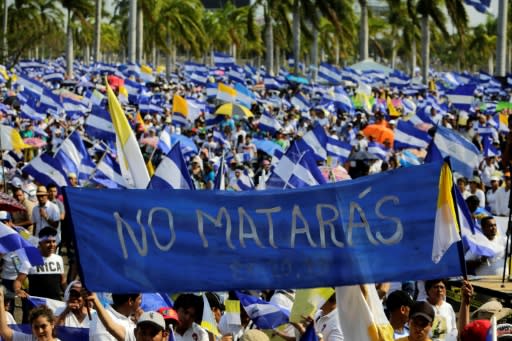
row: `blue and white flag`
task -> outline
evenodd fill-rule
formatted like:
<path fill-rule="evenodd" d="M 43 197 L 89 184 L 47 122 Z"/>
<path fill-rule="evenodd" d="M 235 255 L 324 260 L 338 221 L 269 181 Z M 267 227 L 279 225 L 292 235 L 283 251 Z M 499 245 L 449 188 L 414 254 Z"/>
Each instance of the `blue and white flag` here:
<path fill-rule="evenodd" d="M 228 80 L 233 83 L 236 83 L 245 84 L 245 74 L 243 68 L 239 67 L 233 68 L 232 66 L 227 72 Z"/>
<path fill-rule="evenodd" d="M 162 159 L 148 185 L 148 189 L 184 189 L 193 190 L 195 187 L 189 173 L 186 162 L 181 151 L 181 146 L 178 141 L 172 148 L 168 154 L 162 157 Z"/>
<path fill-rule="evenodd" d="M 29 99 L 26 103 L 22 104 L 20 108 L 20 114 L 21 118 L 28 119 L 34 121 L 41 121 L 47 118 L 44 112 L 37 104 L 34 99 Z"/>
<path fill-rule="evenodd" d="M 164 293 L 142 293 L 142 300 L 140 306 L 143 311 L 156 311 L 163 307 L 172 307 L 173 303 L 169 296 Z"/>
<path fill-rule="evenodd" d="M 65 186 L 69 185 L 66 174 L 65 170 L 62 168 L 62 164 L 47 153 L 43 153 L 33 159 L 26 165 L 22 168 L 22 172 L 30 175 L 37 181 L 46 186 L 52 183 L 54 183 L 60 186 Z"/>
<path fill-rule="evenodd" d="M 486 137 L 482 138 L 483 152 L 483 156 L 486 157 L 494 157 L 501 156 L 501 151 L 498 147 L 494 146 L 492 142 L 492 138 Z"/>
<path fill-rule="evenodd" d="M 271 174 L 266 183 L 266 188 L 283 189 L 294 188 L 298 188 L 327 183 L 318 167 L 314 155 L 310 150 L 302 151 L 293 143 L 275 166 Z"/>
<path fill-rule="evenodd" d="M 215 141 L 223 146 L 229 146 L 230 144 L 229 142 L 225 137 L 222 132 L 215 130 L 213 133 L 213 137 L 214 141 Z"/>
<path fill-rule="evenodd" d="M 316 124 L 313 129 L 309 131 L 300 139 L 296 141 L 298 147 L 301 151 L 310 150 L 318 161 L 326 160 L 327 156 L 327 152 L 326 148 L 327 142 L 327 136 L 324 129 L 320 124 Z"/>
<path fill-rule="evenodd" d="M 225 160 L 223 155 L 221 159 L 220 158 L 219 166 L 216 173 L 214 183 L 214 188 L 212 189 L 219 190 L 224 190 L 226 189 L 225 164 Z"/>
<path fill-rule="evenodd" d="M 394 70 L 393 72 L 389 74 L 388 83 L 391 89 L 392 88 L 396 88 L 401 89 L 405 87 L 410 85 L 411 80 L 409 76 L 397 70 Z"/>
<path fill-rule="evenodd" d="M 109 189 L 121 189 L 128 188 L 128 184 L 126 179 L 122 176 L 120 166 L 116 160 L 108 153 L 106 153 L 98 164 L 95 172 L 93 176 L 90 180 L 93 183 L 95 183 Z"/>
<path fill-rule="evenodd" d="M 14 150 L 8 150 L 10 151 L 5 151 L 2 156 L 3 164 L 4 167 L 8 169 L 16 169 L 18 164 L 19 163 L 24 161 L 24 156 L 22 152 L 18 153 Z"/>
<path fill-rule="evenodd" d="M 342 163 L 348 160 L 348 158 L 352 150 L 352 146 L 347 142 L 338 140 L 334 138 L 327 136 L 327 142 L 326 147 L 327 155 L 335 158 Z"/>
<path fill-rule="evenodd" d="M 389 152 L 389 149 L 387 148 L 383 145 L 377 142 L 369 142 L 368 145 L 368 152 L 373 155 L 377 156 L 379 159 L 383 160 L 387 160 Z"/>
<path fill-rule="evenodd" d="M 450 157 L 451 161 L 452 169 L 457 172 L 468 178 L 472 178 L 474 169 L 476 169 L 481 159 L 480 153 L 476 146 L 465 138 L 451 129 L 440 126 L 438 126 L 431 146 L 434 146 L 438 151 L 442 158 Z M 427 159 L 434 161 L 439 158 L 429 158 L 427 154 Z M 430 154 L 435 155 L 435 151 Z"/>
<path fill-rule="evenodd" d="M 256 102 L 256 98 L 253 92 L 243 85 L 239 83 L 236 83 L 234 89 L 236 90 L 236 94 L 235 103 L 240 104 L 248 108 L 251 108 L 252 104 Z"/>
<path fill-rule="evenodd" d="M 161 131 L 159 139 L 157 146 L 164 154 L 168 154 L 172 147 L 171 135 L 170 128 L 166 127 Z"/>
<path fill-rule="evenodd" d="M 189 75 L 188 79 L 196 85 L 205 87 L 208 81 L 208 73 L 194 72 Z"/>
<path fill-rule="evenodd" d="M 239 191 L 244 191 L 253 190 L 254 188 L 254 183 L 252 179 L 249 175 L 248 171 L 244 169 L 239 176 L 233 189 Z"/>
<path fill-rule="evenodd" d="M 27 299 L 33 307 L 37 307 L 42 305 L 46 305 L 51 311 L 55 313 L 58 310 L 62 310 L 66 308 L 66 302 L 47 298 L 43 297 L 33 296 L 28 296 Z"/>
<path fill-rule="evenodd" d="M 402 167 L 408 167 L 420 165 L 422 163 L 419 158 L 415 155 L 409 150 L 405 150 L 400 153 L 399 160 L 399 162 Z"/>
<path fill-rule="evenodd" d="M 399 120 L 395 129 L 394 130 L 395 136 L 393 145 L 395 149 L 418 148 L 427 148 L 432 139 L 432 138 L 428 133 L 418 129 L 409 121 L 405 121 Z"/>
<path fill-rule="evenodd" d="M 249 317 L 259 329 L 273 329 L 289 322 L 289 318 L 290 312 L 280 307 L 269 302 L 264 301 L 256 297 L 241 293 L 237 291 L 236 294 L 242 306 Z"/>
<path fill-rule="evenodd" d="M 214 56 L 213 57 L 215 66 L 221 68 L 228 68 L 236 65 L 233 57 L 229 55 L 219 52 L 214 52 Z"/>
<path fill-rule="evenodd" d="M 17 77 L 16 82 L 17 86 L 22 85 L 26 91 L 27 90 L 37 95 L 42 95 L 44 91 L 47 87 L 42 83 L 32 78 L 25 74 L 18 74 Z"/>
<path fill-rule="evenodd" d="M 80 180 L 87 180 L 92 174 L 96 167 L 87 150 L 78 131 L 75 131 L 66 138 L 61 144 L 57 150 L 54 157 L 57 160 L 61 163 L 62 167 L 68 174 L 72 172 L 76 174 Z"/>
<path fill-rule="evenodd" d="M 342 80 L 342 75 L 341 70 L 340 70 L 336 67 L 333 65 L 323 62 L 321 62 L 318 71 L 318 82 L 320 83 L 335 84 L 340 84 Z"/>
<path fill-rule="evenodd" d="M 279 81 L 274 77 L 270 76 L 269 74 L 265 74 L 263 77 L 263 78 L 265 89 L 270 90 L 279 90 L 283 88 L 284 84 Z"/>
<path fill-rule="evenodd" d="M 328 99 L 332 100 L 332 101 L 334 105 L 337 110 L 341 110 L 348 113 L 352 114 L 354 111 L 354 107 L 352 102 L 350 98 L 342 86 L 337 86 L 336 88 L 335 86 L 332 96 L 327 96 Z"/>
<path fill-rule="evenodd" d="M 264 110 L 263 114 L 260 117 L 258 126 L 261 131 L 269 132 L 270 134 L 274 134 L 283 128 L 281 124 L 276 118 L 272 117 L 268 110 Z"/>
<path fill-rule="evenodd" d="M 466 84 L 458 87 L 452 90 L 447 90 L 445 94 L 452 103 L 454 107 L 460 110 L 469 111 L 472 104 L 474 100 L 474 93 L 476 88 L 476 84 Z"/>
<path fill-rule="evenodd" d="M 190 138 L 186 136 L 177 134 L 172 134 L 171 137 L 171 144 L 173 147 L 176 143 L 180 142 L 181 151 L 185 159 L 188 159 L 193 156 L 198 154 L 198 149 L 194 141 Z"/>
<path fill-rule="evenodd" d="M 109 112 L 103 107 L 97 106 L 93 106 L 90 114 L 85 120 L 84 128 L 86 133 L 90 136 L 103 140 L 108 141 L 116 141 L 116 134 L 112 122 L 111 116 Z"/>
<path fill-rule="evenodd" d="M 491 241 L 484 235 L 481 229 L 477 227 L 467 205 L 458 188 L 456 186 L 453 190 L 455 194 L 455 200 L 457 204 L 458 213 L 463 245 L 466 252 L 469 251 L 475 255 L 487 257 L 494 257 L 498 251 Z"/>
<path fill-rule="evenodd" d="M 0 222 L 0 253 L 3 254 L 14 253 L 13 256 L 18 258 L 20 267 L 18 270 L 28 271 L 31 266 L 42 265 L 44 264 L 44 262 L 39 249 L 34 246 L 26 240 L 14 229 Z"/>
<path fill-rule="evenodd" d="M 311 107 L 312 106 L 309 100 L 300 92 L 293 96 L 290 100 L 291 104 L 300 111 L 307 112 Z"/>

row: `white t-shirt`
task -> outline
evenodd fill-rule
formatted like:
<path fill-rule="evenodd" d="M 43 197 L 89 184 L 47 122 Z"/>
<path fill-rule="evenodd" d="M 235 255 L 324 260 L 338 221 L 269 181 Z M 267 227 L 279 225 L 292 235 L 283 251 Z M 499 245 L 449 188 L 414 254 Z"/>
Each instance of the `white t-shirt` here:
<path fill-rule="evenodd" d="M 209 341 L 209 339 L 207 331 L 194 322 L 191 327 L 182 335 L 176 332 L 174 333 L 175 341 Z"/>
<path fill-rule="evenodd" d="M 458 333 L 457 328 L 456 320 L 456 316 L 452 306 L 448 303 L 443 301 L 439 307 L 432 305 L 436 314 L 435 317 L 430 334 L 433 341 L 456 341 Z"/>
<path fill-rule="evenodd" d="M 89 328 L 92 321 L 86 316 L 81 323 L 72 312 L 70 312 L 65 316 L 64 321 L 64 326 L 66 327 L 83 328 Z M 61 307 L 56 309 L 54 313 L 56 317 L 57 316 L 60 316 L 65 309 L 65 307 Z M 91 318 L 95 313 L 96 315 L 96 311 L 91 309 Z"/>
<path fill-rule="evenodd" d="M 497 275 L 501 275 L 503 272 L 505 258 L 505 254 L 506 238 L 498 235 L 494 239 L 489 241 L 491 243 L 496 254 L 494 257 L 488 259 L 486 264 L 482 264 L 475 269 L 475 274 L 478 276 Z M 466 260 L 479 260 L 480 256 L 472 253 L 471 251 L 467 251 L 465 257 Z"/>
<path fill-rule="evenodd" d="M 117 341 L 106 329 L 99 318 L 97 313 L 95 314 L 90 322 L 89 337 L 89 341 Z M 125 327 L 129 329 L 134 329 L 136 325 L 130 318 L 123 315 L 114 310 L 111 306 L 107 306 L 106 310 L 114 322 Z"/>
<path fill-rule="evenodd" d="M 326 315 L 322 315 L 320 310 L 320 315 L 316 320 L 315 325 L 315 329 L 317 333 L 322 333 L 324 341 L 344 341 L 344 336 L 340 324 L 339 319 L 339 315 L 337 309 L 335 309 Z"/>
<path fill-rule="evenodd" d="M 58 232 L 57 237 L 57 244 L 60 243 L 60 234 L 61 236 L 60 227 L 60 211 L 58 206 L 50 201 L 47 201 L 44 207 L 47 213 L 50 220 L 59 222 L 59 226 L 57 228 Z M 32 214 L 32 220 L 34 224 L 35 233 L 34 233 L 37 237 L 39 232 L 42 228 L 47 226 L 51 226 L 46 219 L 42 218 L 40 214 L 40 206 L 36 205 L 33 209 Z"/>

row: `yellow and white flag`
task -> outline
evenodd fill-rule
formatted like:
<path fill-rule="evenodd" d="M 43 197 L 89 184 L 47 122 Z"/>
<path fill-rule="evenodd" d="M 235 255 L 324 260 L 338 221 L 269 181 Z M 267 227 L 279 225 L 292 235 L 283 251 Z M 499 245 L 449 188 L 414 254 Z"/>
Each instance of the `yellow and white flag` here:
<path fill-rule="evenodd" d="M 322 307 L 327 300 L 331 297 L 334 292 L 333 288 L 328 287 L 326 288 L 298 289 L 296 291 L 294 303 L 291 310 L 290 317 L 290 322 L 299 322 L 303 320 L 302 316 L 308 316 L 313 317 L 317 310 Z"/>
<path fill-rule="evenodd" d="M 217 323 L 213 314 L 211 307 L 205 294 L 204 293 L 202 294 L 204 306 L 203 307 L 203 314 L 202 319 L 201 326 L 209 332 L 216 336 L 221 336 L 217 326 Z"/>
<path fill-rule="evenodd" d="M 441 172 L 439 180 L 439 189 L 435 221 L 434 236 L 432 252 L 432 261 L 437 264 L 441 259 L 444 254 L 453 243 L 461 240 L 459 231 L 460 231 L 455 210 L 454 200 L 452 195 L 453 181 L 453 176 L 450 168 L 447 163 L 444 163 L 441 169 Z"/>
<path fill-rule="evenodd" d="M 240 326 L 241 324 L 240 313 L 240 301 L 238 300 L 232 300 L 228 299 L 224 302 L 225 308 L 225 310 L 224 315 L 226 319 L 227 324 L 231 326 Z"/>
<path fill-rule="evenodd" d="M 236 99 L 237 93 L 237 91 L 233 88 L 229 86 L 222 83 L 218 83 L 217 95 L 217 99 L 226 102 L 234 103 Z"/>
<path fill-rule="evenodd" d="M 336 299 L 340 325 L 344 335 L 344 340 L 373 341 L 393 341 L 393 329 L 385 315 L 382 303 L 379 298 L 374 284 L 360 285 L 336 287 Z"/>
<path fill-rule="evenodd" d="M 5 150 L 12 150 L 19 151 L 25 148 L 30 147 L 29 145 L 25 144 L 18 131 L 18 130 L 10 126 L 4 125 L 0 125 L 0 150 L 4 151 Z"/>
<path fill-rule="evenodd" d="M 146 189 L 150 179 L 146 165 L 137 141 L 120 104 L 116 96 L 107 81 L 106 85 L 107 89 L 108 105 L 109 112 L 111 116 L 114 129 L 116 133 L 116 143 L 118 159 L 122 174 L 131 188 Z"/>

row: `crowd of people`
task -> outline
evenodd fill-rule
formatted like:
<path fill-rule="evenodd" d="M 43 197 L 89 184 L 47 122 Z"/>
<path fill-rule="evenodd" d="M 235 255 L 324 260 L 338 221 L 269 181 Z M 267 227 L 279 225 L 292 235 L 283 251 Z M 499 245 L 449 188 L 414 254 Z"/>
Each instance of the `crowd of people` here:
<path fill-rule="evenodd" d="M 345 181 L 358 177 L 421 164 L 427 155 L 426 147 L 394 148 L 400 122 L 414 122 L 417 129 L 433 137 L 437 125 L 456 131 L 481 151 L 481 159 L 470 178 L 457 174 L 457 185 L 471 213 L 471 218 L 487 239 L 485 243 L 493 251 L 491 256 L 467 249 L 466 257 L 468 272 L 475 275 L 500 275 L 506 258 L 504 234 L 497 228 L 495 216 L 508 216 L 511 181 L 509 168 L 500 155 L 508 152 L 508 130 L 493 119 L 508 114 L 508 109 L 493 112 L 490 103 L 511 101 L 510 92 L 487 93 L 483 89 L 475 92 L 469 112 L 460 110 L 435 85 L 410 91 L 394 89 L 384 85 L 365 88 L 352 84 L 330 86 L 290 82 L 278 90 L 267 89 L 261 79 L 251 86 L 250 114 L 235 110 L 231 115 L 214 115 L 222 101 L 208 94 L 208 86 L 199 86 L 187 80 L 185 68 L 181 68 L 170 81 L 162 79 L 147 84 L 133 75 L 115 84 L 109 79 L 117 93 L 140 146 L 145 162 L 157 169 L 166 152 L 159 144 L 165 133 L 173 140 L 188 141 L 193 145 L 181 146 L 195 190 L 221 189 L 216 184 L 223 177 L 226 191 L 263 190 L 270 187 L 268 181 L 281 155 L 319 125 L 327 137 L 350 146 L 350 155 L 345 157 L 330 155 L 322 160 L 315 160 L 326 182 Z M 91 73 L 86 81 L 77 82 L 60 96 L 89 100 L 89 109 L 81 115 L 58 117 L 47 112 L 43 119 L 27 118 L 22 98 L 29 85 L 19 86 L 15 80 L 4 91 L 4 102 L 0 108 L 2 124 L 16 128 L 24 140 L 39 139 L 43 142 L 22 152 L 6 151 L 3 155 L 3 191 L 10 194 L 25 210 L 0 211 L 0 220 L 38 247 L 44 260 L 44 265 L 31 267 L 13 252 L 3 254 L 1 279 L 6 292 L 0 292 L 0 335 L 6 340 L 56 340 L 56 325 L 89 329 L 89 340 L 154 340 L 203 341 L 216 339 L 226 341 L 265 341 L 270 335 L 261 332 L 241 306 L 238 323 L 232 324 L 224 313 L 227 293 L 209 295 L 208 300 L 221 335 L 214 335 L 200 326 L 204 304 L 200 295 L 180 294 L 172 307 L 163 307 L 158 311 L 140 311 L 141 294 L 113 294 L 111 303 L 105 306 L 94 293 L 86 292 L 79 281 L 70 225 L 64 208 L 60 185 L 47 179 L 56 179 L 55 173 L 43 174 L 32 171 L 43 155 L 55 156 L 71 133 L 78 132 L 97 168 L 85 176 L 62 168 L 67 186 L 127 188 L 123 181 L 99 181 L 95 174 L 107 154 L 116 157 L 115 144 L 89 131 L 95 106 L 105 107 L 103 76 Z M 446 280 L 434 279 L 425 282 L 381 283 L 377 288 L 394 332 L 394 339 L 414 341 L 433 340 L 483 340 L 490 327 L 490 317 L 505 310 L 497 300 L 486 316 L 484 306 L 471 316 L 469 311 L 473 290 L 468 281 L 462 284 L 463 297 L 458 321 L 452 306 L 446 302 Z M 309 324 L 314 325 L 316 338 L 326 341 L 344 340 L 337 309 L 340 304 L 334 294 L 320 306 L 315 314 L 283 329 L 276 329 L 271 336 L 289 340 L 304 337 Z M 289 311 L 293 307 L 295 290 L 251 293 Z M 27 299 L 32 296 L 65 301 L 65 307 L 54 312 L 45 305 L 33 308 Z M 176 95 L 186 99 L 200 109 L 183 120 L 175 105 Z M 138 97 L 159 98 L 153 103 L 134 102 L 124 87 L 133 81 L 142 86 Z M 31 323 L 32 336 L 14 330 L 9 326 L 17 322 Z M 227 76 L 218 73 L 207 82 L 221 81 L 229 83 Z M 334 93 L 341 94 L 351 102 L 339 106 Z M 19 301 L 22 314 L 13 314 Z M 271 143 L 271 150 L 262 146 L 262 141 Z M 299 97 L 308 102 L 306 106 L 297 102 Z M 270 117 L 274 129 L 267 128 Z M 378 134 L 369 126 L 380 127 Z M 94 105 L 92 97 L 100 98 Z M 148 109 L 142 105 L 153 104 Z"/>

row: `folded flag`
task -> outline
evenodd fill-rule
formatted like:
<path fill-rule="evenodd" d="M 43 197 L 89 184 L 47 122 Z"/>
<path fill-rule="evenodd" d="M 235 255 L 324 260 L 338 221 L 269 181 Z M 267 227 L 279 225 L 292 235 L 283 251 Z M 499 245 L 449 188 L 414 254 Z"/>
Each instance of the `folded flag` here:
<path fill-rule="evenodd" d="M 374 284 L 361 285 L 345 286 L 336 288 L 336 301 L 344 303 L 338 305 L 338 312 L 341 329 L 346 340 L 370 341 L 380 340 L 378 341 L 393 341 L 394 331 L 387 318 L 384 312 L 383 306 L 378 295 Z"/>
<path fill-rule="evenodd" d="M 290 322 L 300 322 L 303 318 L 303 316 L 307 316 L 312 317 L 316 312 L 334 293 L 334 289 L 329 287 L 324 288 L 300 289 L 296 290 L 294 304 L 293 304 L 290 316 Z"/>
<path fill-rule="evenodd" d="M 221 336 L 221 333 L 220 333 L 212 310 L 208 300 L 205 294 L 203 292 L 202 296 L 203 300 L 203 314 L 201 323 L 201 327 L 202 327 L 212 334 L 217 337 Z"/>
<path fill-rule="evenodd" d="M 394 149 L 419 148 L 427 148 L 432 139 L 428 133 L 421 130 L 415 127 L 411 122 L 407 121 L 399 120 L 395 129 L 394 130 L 395 133 L 394 138 Z"/>
<path fill-rule="evenodd" d="M 61 164 L 61 163 L 47 153 L 43 153 L 33 159 L 26 165 L 22 169 L 23 173 L 31 175 L 35 180 L 46 186 L 51 183 L 55 183 L 59 186 L 67 186 L 68 184 L 66 173 Z"/>
<path fill-rule="evenodd" d="M 173 306 L 172 301 L 167 294 L 163 293 L 142 293 L 142 300 L 140 306 L 143 311 L 157 311 L 159 308 Z"/>
<path fill-rule="evenodd" d="M 437 264 L 445 253 L 453 243 L 461 240 L 460 235 L 460 230 L 455 209 L 455 202 L 452 194 L 454 189 L 453 178 L 452 172 L 448 164 L 444 163 L 441 169 L 439 181 L 439 191 L 437 203 L 437 207 L 435 220 L 434 235 L 432 254 L 432 261 Z"/>
<path fill-rule="evenodd" d="M 255 297 L 241 293 L 237 291 L 236 294 L 239 299 L 242 306 L 251 320 L 252 320 L 257 327 L 261 329 L 274 329 L 281 325 L 289 322 L 289 317 L 290 313 L 284 309 L 269 302 L 267 302 Z"/>
<path fill-rule="evenodd" d="M 110 189 L 120 189 L 127 188 L 128 185 L 122 175 L 120 167 L 118 163 L 109 153 L 105 153 L 102 159 L 98 164 L 95 172 L 93 176 L 90 180 L 92 182 L 103 186 Z"/>

